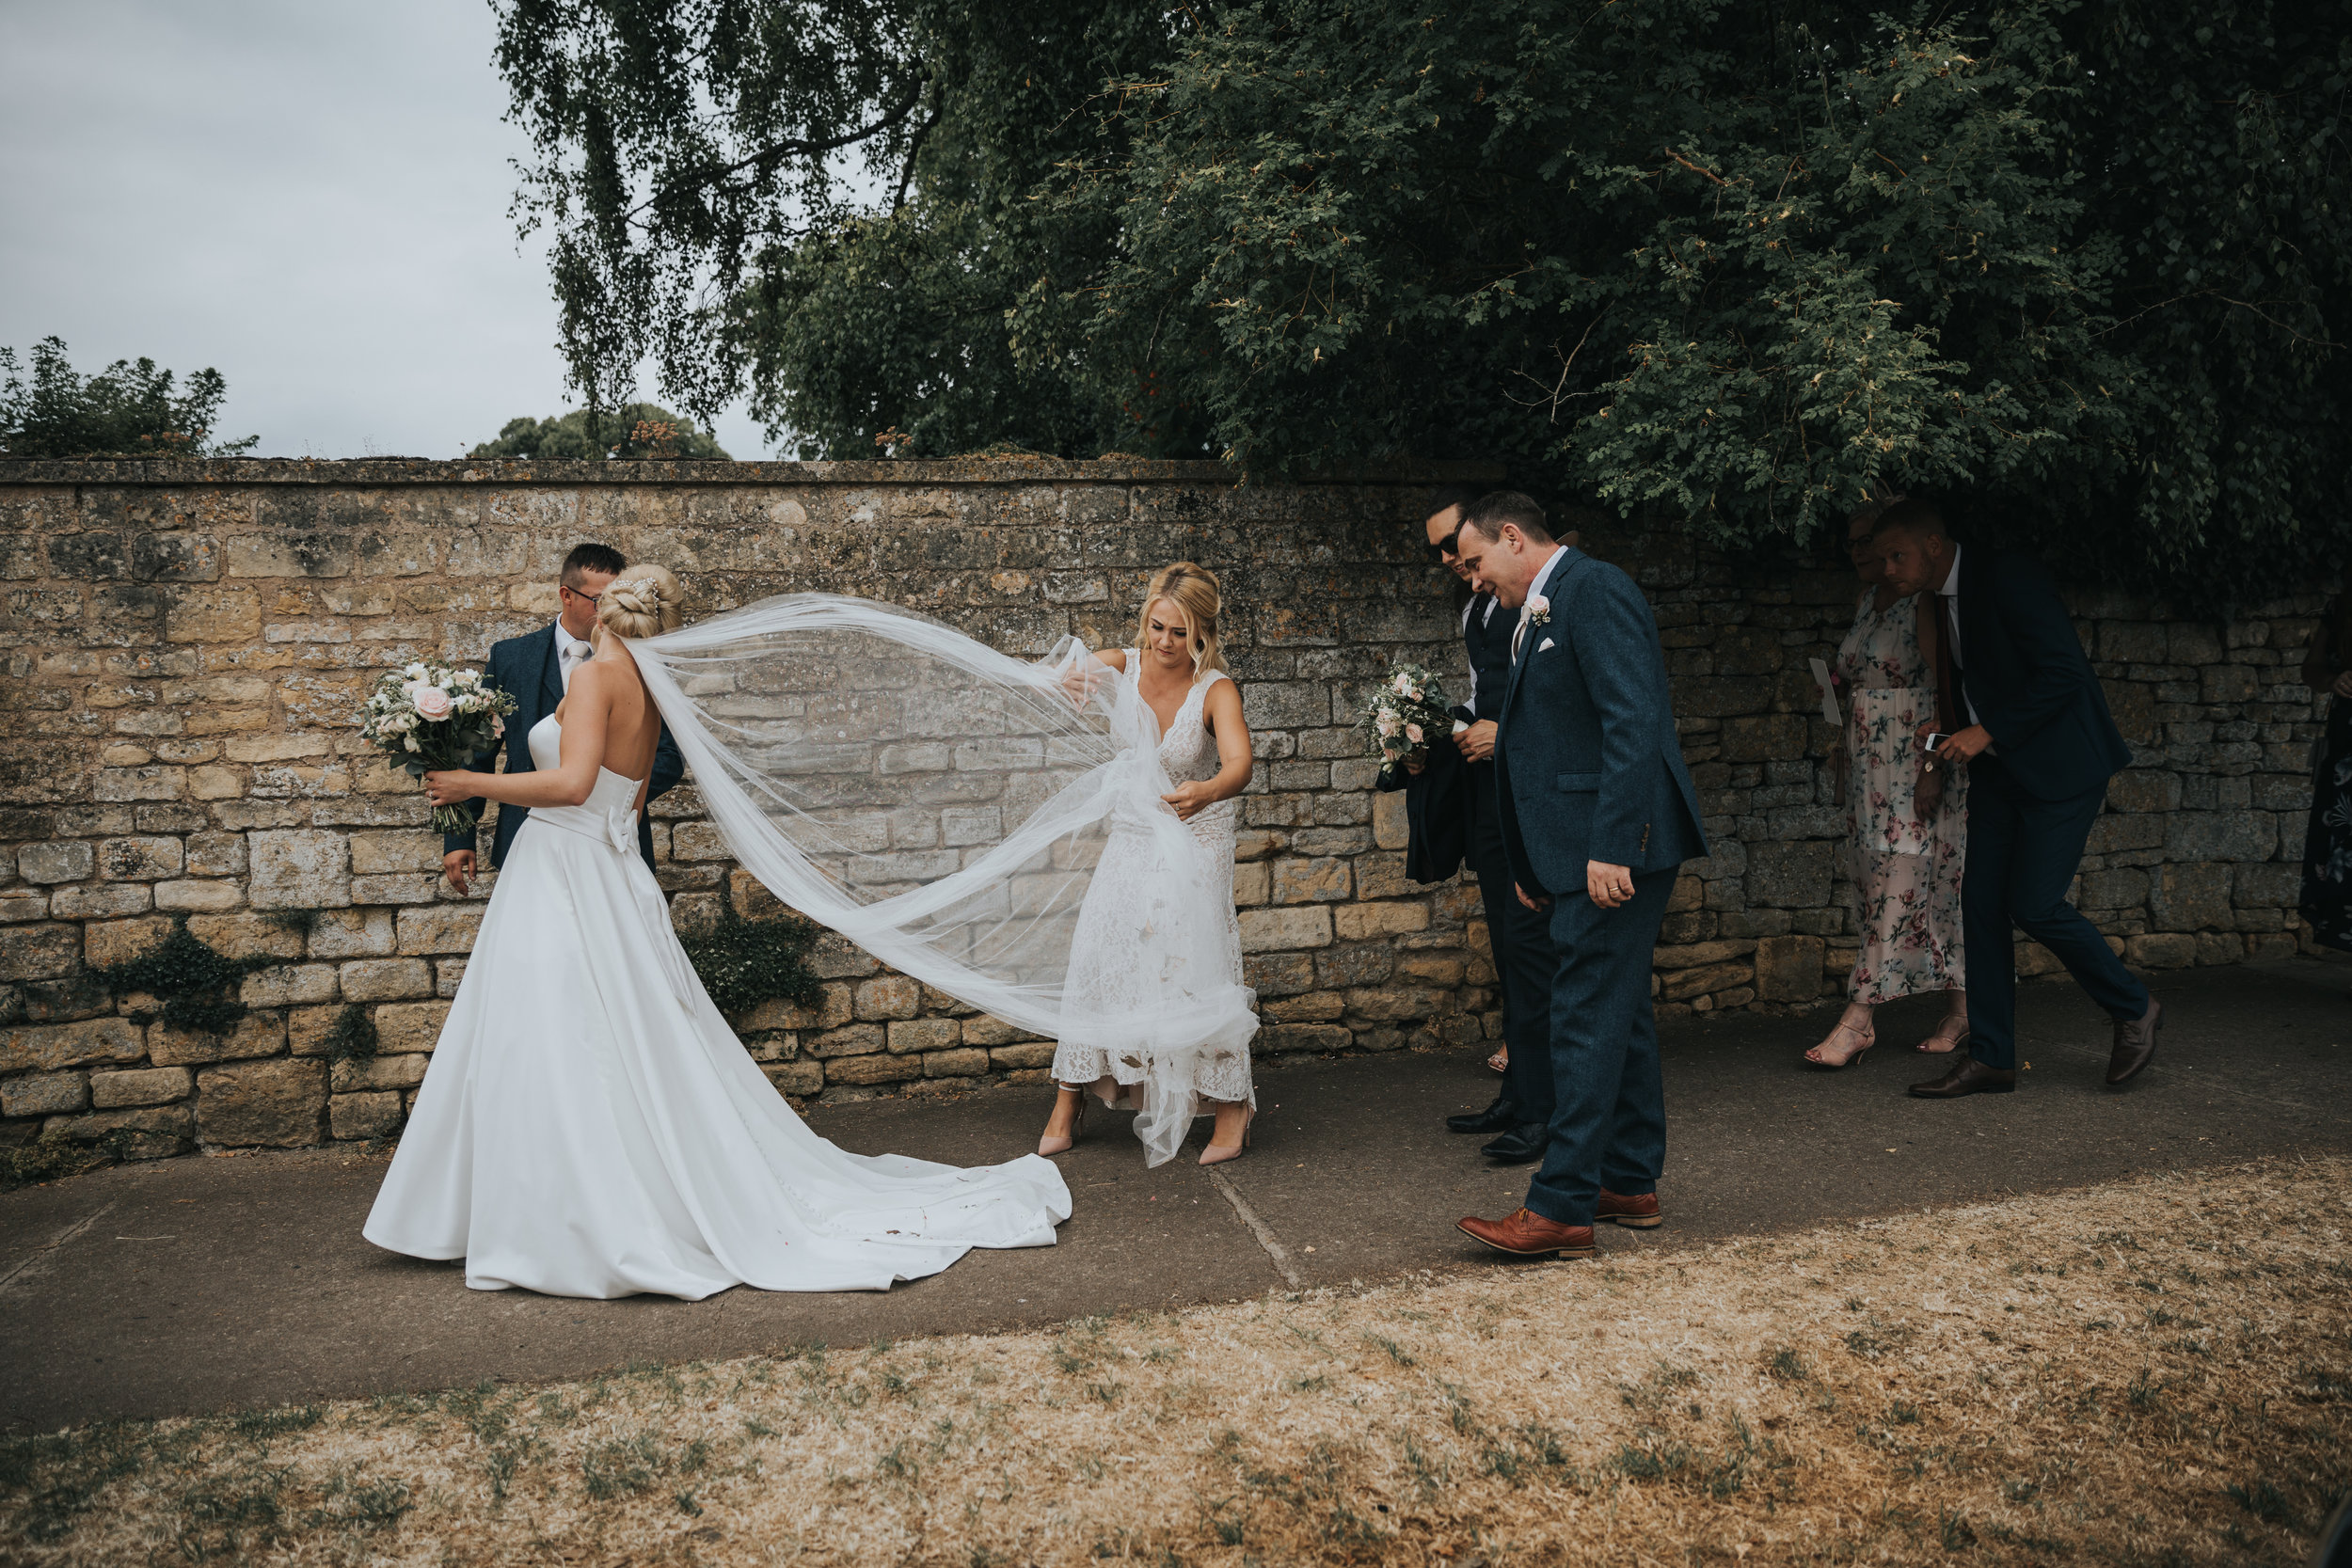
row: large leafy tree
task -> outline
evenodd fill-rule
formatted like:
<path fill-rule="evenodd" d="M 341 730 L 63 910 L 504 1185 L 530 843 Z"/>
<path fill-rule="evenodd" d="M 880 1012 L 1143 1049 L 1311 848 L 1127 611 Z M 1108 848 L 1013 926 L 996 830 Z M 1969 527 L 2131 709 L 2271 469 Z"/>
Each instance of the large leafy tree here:
<path fill-rule="evenodd" d="M 194 372 L 180 388 L 174 372 L 159 368 L 152 359 L 119 360 L 87 377 L 73 369 L 65 341 L 52 335 L 32 346 L 29 366 L 20 364 L 13 348 L 0 348 L 0 451 L 15 457 L 239 455 L 258 444 L 259 436 L 217 442 L 211 434 L 227 389 L 224 376 L 212 367 Z"/>
<path fill-rule="evenodd" d="M 1886 15 L 1834 5 L 1562 0 L 1283 0 L 1177 6 L 1011 0 L 981 8 L 915 0 L 508 0 L 501 61 L 539 150 L 521 207 L 556 229 L 557 284 L 575 375 L 593 391 L 651 351 L 670 389 L 702 414 L 748 386 L 759 412 L 813 454 L 942 453 L 1005 442 L 1053 451 L 1218 455 L 1255 474 L 1401 457 L 1502 457 L 1532 484 L 1628 512 L 1674 516 L 1730 544 L 1806 537 L 1874 491 L 1943 489 L 1979 518 L 2125 578 L 2224 594 L 2256 588 L 2336 549 L 2347 487 L 2345 303 L 2352 279 L 2352 7 L 2344 0 L 2030 0 Z"/>

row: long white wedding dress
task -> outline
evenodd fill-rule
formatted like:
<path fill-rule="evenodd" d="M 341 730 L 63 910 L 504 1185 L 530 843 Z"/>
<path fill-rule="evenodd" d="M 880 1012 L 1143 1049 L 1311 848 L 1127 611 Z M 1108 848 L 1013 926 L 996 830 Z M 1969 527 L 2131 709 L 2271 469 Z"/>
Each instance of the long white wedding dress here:
<path fill-rule="evenodd" d="M 694 974 L 636 844 L 636 782 L 604 769 L 585 805 L 532 810 L 505 863 L 405 1134 L 363 1231 L 375 1245 L 424 1259 L 465 1259 L 468 1285 L 600 1299 L 645 1291 L 696 1300 L 741 1283 L 774 1291 L 875 1290 L 946 1269 L 971 1248 L 1050 1245 L 1072 1203 L 1059 1171 L 1036 1155 L 970 1170 L 898 1156 L 849 1154 L 810 1131 L 753 1063 Z M 528 737 L 538 768 L 558 766 L 561 732 L 550 715 Z"/>

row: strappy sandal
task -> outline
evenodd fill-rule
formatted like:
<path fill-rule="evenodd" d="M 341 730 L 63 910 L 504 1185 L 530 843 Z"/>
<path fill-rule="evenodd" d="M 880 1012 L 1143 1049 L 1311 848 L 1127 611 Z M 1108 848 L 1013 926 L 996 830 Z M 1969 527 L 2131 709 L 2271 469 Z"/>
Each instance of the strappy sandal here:
<path fill-rule="evenodd" d="M 1971 1033 L 1966 1015 L 1947 1014 L 1936 1031 L 1915 1047 L 1920 1053 L 1942 1054 L 1956 1052 L 1968 1041 Z"/>
<path fill-rule="evenodd" d="M 1858 1029 L 1841 1020 L 1830 1035 L 1805 1053 L 1802 1060 L 1807 1068 L 1820 1071 L 1834 1071 L 1859 1065 L 1875 1045 L 1875 1029 Z M 1843 1036 L 1852 1036 L 1863 1043 L 1839 1061 L 1826 1061 L 1819 1058 L 1813 1053 L 1833 1046 Z"/>
<path fill-rule="evenodd" d="M 1508 1069 L 1508 1047 L 1494 1052 L 1486 1059 L 1485 1064 L 1487 1069 L 1499 1076 L 1506 1076 Z"/>

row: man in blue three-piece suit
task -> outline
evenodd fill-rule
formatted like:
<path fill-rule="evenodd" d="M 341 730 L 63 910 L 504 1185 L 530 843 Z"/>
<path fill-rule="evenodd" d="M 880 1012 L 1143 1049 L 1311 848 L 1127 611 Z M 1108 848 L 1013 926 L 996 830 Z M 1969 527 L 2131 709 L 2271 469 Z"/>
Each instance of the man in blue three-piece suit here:
<path fill-rule="evenodd" d="M 1517 1256 L 1590 1256 L 1597 1220 L 1646 1227 L 1661 1220 L 1656 1189 L 1665 1149 L 1662 1083 L 1651 994 L 1653 951 L 1681 863 L 1708 853 L 1693 787 L 1681 757 L 1656 617 L 1628 574 L 1552 540 L 1543 512 L 1527 496 L 1502 491 L 1474 502 L 1464 518 L 1456 548 L 1475 586 L 1518 612 L 1494 755 L 1503 838 L 1523 902 L 1549 910 L 1554 961 L 1548 1033 L 1554 1101 L 1544 1154 L 1522 1208 L 1502 1221 L 1464 1218 L 1459 1228 L 1494 1249 Z"/>
<path fill-rule="evenodd" d="M 560 577 L 558 619 L 550 627 L 494 643 L 486 668 L 487 684 L 516 695 L 519 706 L 507 720 L 503 739 L 510 773 L 534 770 L 528 742 L 530 730 L 561 704 L 575 669 L 592 654 L 588 636 L 595 625 L 598 596 L 627 564 L 622 553 L 600 544 L 581 544 L 566 556 Z M 450 883 L 463 895 L 477 874 L 475 830 L 445 834 L 443 866 Z M 647 802 L 673 788 L 683 778 L 684 764 L 665 724 L 661 730 L 650 774 Z M 490 863 L 502 864 L 529 809 L 501 803 L 498 809 Z M 649 868 L 655 864 L 649 819 L 641 815 L 638 832 L 641 851 Z M 495 752 L 477 758 L 476 768 L 490 768 Z"/>
<path fill-rule="evenodd" d="M 1968 768 L 1969 800 L 1963 911 L 1970 1029 L 1967 1053 L 1943 1077 L 1911 1087 L 1914 1097 L 1946 1099 L 2014 1088 L 2016 1056 L 2013 929 L 2022 929 L 2055 954 L 2115 1025 L 2106 1084 L 2122 1085 L 2153 1059 L 2164 1011 L 2067 897 L 2110 779 L 2132 760 L 2064 603 L 2046 572 L 2026 556 L 1953 542 L 1936 505 L 1914 499 L 1888 508 L 1871 536 L 1897 593 L 1922 594 L 1922 615 L 1936 614 L 1939 709 L 1951 732 L 1923 766 Z"/>

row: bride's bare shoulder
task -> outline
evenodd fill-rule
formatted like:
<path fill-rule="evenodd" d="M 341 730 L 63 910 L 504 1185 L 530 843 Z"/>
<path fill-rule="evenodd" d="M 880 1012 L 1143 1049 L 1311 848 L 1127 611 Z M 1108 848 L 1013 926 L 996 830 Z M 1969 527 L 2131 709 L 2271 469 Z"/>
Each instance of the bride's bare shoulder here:
<path fill-rule="evenodd" d="M 1092 657 L 1102 663 L 1123 673 L 1127 665 L 1128 650 L 1123 647 L 1096 650 Z"/>

